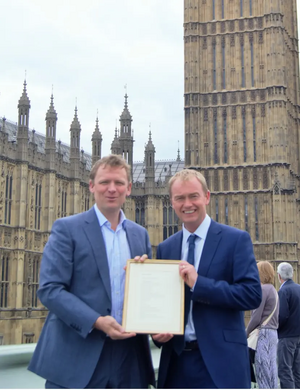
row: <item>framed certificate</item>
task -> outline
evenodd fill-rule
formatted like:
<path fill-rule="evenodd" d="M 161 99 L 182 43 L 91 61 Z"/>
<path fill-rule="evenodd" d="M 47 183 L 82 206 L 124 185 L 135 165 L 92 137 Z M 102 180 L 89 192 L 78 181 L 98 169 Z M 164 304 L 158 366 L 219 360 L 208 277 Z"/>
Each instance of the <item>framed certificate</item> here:
<path fill-rule="evenodd" d="M 125 289 L 122 326 L 128 332 L 155 334 L 160 333 L 184 334 L 184 282 L 179 274 L 179 260 L 149 260 L 143 262 L 137 262 L 133 260 L 128 260 L 127 263 Z"/>

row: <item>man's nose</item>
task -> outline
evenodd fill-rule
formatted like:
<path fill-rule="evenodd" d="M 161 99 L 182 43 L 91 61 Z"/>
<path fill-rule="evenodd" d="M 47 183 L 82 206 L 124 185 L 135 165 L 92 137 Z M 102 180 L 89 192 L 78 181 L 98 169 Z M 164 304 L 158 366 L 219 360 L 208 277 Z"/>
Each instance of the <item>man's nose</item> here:
<path fill-rule="evenodd" d="M 111 193 L 112 192 L 116 191 L 116 188 L 115 183 L 111 182 L 112 183 L 109 183 L 108 189 Z"/>
<path fill-rule="evenodd" d="M 184 199 L 184 206 L 187 207 L 191 206 L 192 204 L 191 200 L 187 197 Z"/>

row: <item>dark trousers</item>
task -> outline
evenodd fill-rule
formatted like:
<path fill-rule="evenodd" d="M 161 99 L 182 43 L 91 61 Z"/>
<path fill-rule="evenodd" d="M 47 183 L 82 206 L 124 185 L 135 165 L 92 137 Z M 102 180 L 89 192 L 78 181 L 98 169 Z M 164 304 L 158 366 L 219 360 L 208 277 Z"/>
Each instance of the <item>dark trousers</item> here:
<path fill-rule="evenodd" d="M 280 386 L 282 389 L 289 388 L 289 389 L 296 388 L 300 389 L 300 337 L 292 337 L 288 338 L 283 338 L 278 340 L 277 354 L 278 360 L 278 373 L 280 381 Z"/>
<path fill-rule="evenodd" d="M 169 368 L 167 379 L 165 384 L 165 388 L 204 388 L 208 389 L 217 388 L 212 379 L 206 367 L 199 349 L 188 351 L 183 351 L 179 356 L 173 351 Z"/>
<path fill-rule="evenodd" d="M 124 340 L 116 340 L 114 341 L 108 338 L 105 342 L 102 352 L 94 372 L 86 388 L 90 388 L 94 389 L 99 388 L 148 388 L 148 383 L 146 370 L 141 361 L 140 345 L 141 341 L 136 337 Z M 64 388 L 56 384 L 46 380 L 45 388 Z"/>

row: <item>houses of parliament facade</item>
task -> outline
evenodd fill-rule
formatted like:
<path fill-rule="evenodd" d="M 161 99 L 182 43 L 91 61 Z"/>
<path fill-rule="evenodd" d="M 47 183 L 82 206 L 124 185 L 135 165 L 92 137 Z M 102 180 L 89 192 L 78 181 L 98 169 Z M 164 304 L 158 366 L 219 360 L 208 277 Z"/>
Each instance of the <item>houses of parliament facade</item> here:
<path fill-rule="evenodd" d="M 217 221 L 248 231 L 251 235 L 257 260 L 270 260 L 275 266 L 282 261 L 289 261 L 294 267 L 296 278 L 299 283 L 300 200 L 299 63 L 296 0 L 184 0 L 184 108 L 185 116 L 184 133 L 185 141 L 184 162 L 180 157 L 179 150 L 173 161 L 156 161 L 155 148 L 150 132 L 146 143 L 144 162 L 134 163 L 132 119 L 128 106 L 127 93 L 118 126 L 112 136 L 111 151 L 102 151 L 102 138 L 97 117 L 91 141 L 91 155 L 80 149 L 81 126 L 76 106 L 70 129 L 70 145 L 57 141 L 57 116 L 52 95 L 46 117 L 46 125 L 43 135 L 29 128 L 31 101 L 25 80 L 18 104 L 17 123 L 5 118 L 0 119 L 0 344 L 33 343 L 37 341 L 48 310 L 40 304 L 36 296 L 39 280 L 39 270 L 43 248 L 47 241 L 53 223 L 56 219 L 84 211 L 93 206 L 93 198 L 89 191 L 89 173 L 93 163 L 110 152 L 122 155 L 132 167 L 133 192 L 123 207 L 127 217 L 144 226 L 149 232 L 154 258 L 158 243 L 182 228 L 169 201 L 167 182 L 172 175 L 185 167 L 197 168 L 205 177 L 212 194 L 208 214 Z"/>

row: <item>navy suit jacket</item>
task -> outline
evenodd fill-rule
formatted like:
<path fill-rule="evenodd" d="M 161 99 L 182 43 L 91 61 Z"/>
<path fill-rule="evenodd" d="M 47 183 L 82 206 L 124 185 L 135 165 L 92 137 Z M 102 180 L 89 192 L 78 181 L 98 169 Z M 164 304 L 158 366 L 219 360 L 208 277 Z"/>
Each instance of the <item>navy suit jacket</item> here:
<path fill-rule="evenodd" d="M 290 279 L 283 284 L 278 293 L 279 297 L 279 319 L 278 336 L 279 338 L 294 337 L 300 337 L 300 285 L 294 282 Z"/>
<path fill-rule="evenodd" d="M 91 331 L 95 322 L 100 315 L 105 316 L 111 314 L 111 292 L 109 270 L 105 244 L 99 223 L 94 208 L 83 213 L 60 219 L 54 222 L 50 236 L 44 250 L 41 266 L 38 296 L 41 302 L 50 310 L 28 369 L 50 381 L 68 388 L 84 388 L 90 381 L 100 356 L 106 337 L 103 332 L 95 329 Z M 151 247 L 147 231 L 142 227 L 127 219 L 125 223 L 127 238 L 132 258 L 145 253 L 151 258 Z M 146 374 L 149 385 L 154 383 L 154 374 L 147 335 L 136 335 L 139 340 L 139 359 L 141 363 L 142 372 Z"/>
<path fill-rule="evenodd" d="M 251 384 L 247 343 L 244 320 L 244 311 L 257 308 L 261 301 L 261 286 L 251 240 L 248 233 L 228 226 L 219 224 L 212 220 L 208 232 L 202 254 L 199 267 L 197 271 L 199 275 L 191 297 L 193 304 L 193 318 L 198 344 L 204 361 L 213 381 L 218 388 L 249 388 Z M 157 259 L 181 259 L 182 238 L 183 234 L 181 230 L 167 239 L 157 247 Z M 174 336 L 171 340 L 163 345 L 159 370 L 158 387 L 164 387 L 167 375 L 174 342 L 176 338 L 181 336 Z M 185 313 L 185 323 L 187 318 L 187 313 Z"/>

